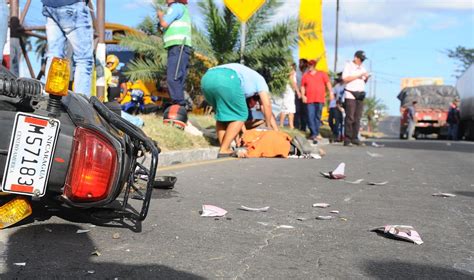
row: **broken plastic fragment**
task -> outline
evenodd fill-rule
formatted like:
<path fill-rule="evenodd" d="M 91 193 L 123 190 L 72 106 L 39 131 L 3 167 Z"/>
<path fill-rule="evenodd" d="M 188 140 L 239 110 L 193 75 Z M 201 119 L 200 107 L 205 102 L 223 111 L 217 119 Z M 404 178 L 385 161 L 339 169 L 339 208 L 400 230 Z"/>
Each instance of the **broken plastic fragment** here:
<path fill-rule="evenodd" d="M 299 218 L 295 218 L 300 221 L 304 221 L 308 220 L 308 218 L 302 217 L 297 217 Z"/>
<path fill-rule="evenodd" d="M 89 231 L 91 230 L 87 229 L 80 229 L 75 232 L 79 234 L 90 232 Z"/>
<path fill-rule="evenodd" d="M 202 208 L 202 212 L 201 217 L 222 217 L 226 215 L 227 213 L 227 211 L 223 209 L 216 206 L 210 205 L 203 205 Z"/>
<path fill-rule="evenodd" d="M 442 197 L 453 197 L 457 196 L 455 194 L 447 193 L 438 192 L 438 193 L 431 194 L 433 195 L 431 196 Z"/>
<path fill-rule="evenodd" d="M 326 203 L 315 203 L 311 206 L 313 207 L 322 208 L 326 208 L 330 206 L 330 204 Z"/>
<path fill-rule="evenodd" d="M 114 233 L 112 237 L 114 239 L 119 239 L 120 238 L 120 234 L 118 233 Z"/>
<path fill-rule="evenodd" d="M 101 256 L 101 253 L 97 250 L 96 250 L 92 252 L 91 251 L 91 255 L 97 256 Z"/>
<path fill-rule="evenodd" d="M 367 184 L 372 185 L 376 185 L 380 186 L 388 184 L 388 181 L 385 181 L 381 182 L 370 182 Z"/>
<path fill-rule="evenodd" d="M 288 229 L 294 229 L 294 227 L 289 225 L 278 225 L 277 228 Z"/>
<path fill-rule="evenodd" d="M 310 155 L 311 160 L 312 159 L 322 159 L 322 156 L 318 154 L 312 153 Z"/>
<path fill-rule="evenodd" d="M 15 266 L 26 266 L 26 262 L 21 262 L 19 263 L 14 263 Z"/>
<path fill-rule="evenodd" d="M 333 219 L 333 216 L 317 216 L 316 219 L 319 220 L 329 220 Z"/>
<path fill-rule="evenodd" d="M 359 180 L 352 181 L 348 181 L 344 180 L 344 182 L 352 184 L 359 184 L 363 181 L 365 180 L 363 179 L 357 179 Z"/>
<path fill-rule="evenodd" d="M 87 273 L 89 274 L 93 274 L 96 272 L 93 270 L 88 270 Z"/>
<path fill-rule="evenodd" d="M 337 210 L 333 210 L 331 211 L 330 212 L 330 213 L 337 214 L 338 214 L 341 212 Z"/>
<path fill-rule="evenodd" d="M 256 222 L 259 224 L 264 226 L 268 226 L 269 224 L 270 223 L 262 222 Z"/>
<path fill-rule="evenodd" d="M 384 144 L 377 144 L 376 142 L 372 142 L 372 147 L 379 148 L 381 148 L 385 146 Z"/>
<path fill-rule="evenodd" d="M 403 225 L 388 225 L 384 226 L 378 227 L 371 231 L 378 232 L 385 234 L 404 240 L 412 242 L 418 245 L 423 244 L 423 242 L 418 232 L 414 230 L 415 229 L 411 226 Z"/>
<path fill-rule="evenodd" d="M 269 206 L 259 208 L 255 208 L 249 207 L 243 205 L 238 208 L 240 210 L 255 212 L 267 212 L 269 210 Z"/>
<path fill-rule="evenodd" d="M 372 153 L 368 151 L 367 150 L 367 154 L 371 157 L 378 158 L 379 157 L 383 157 L 383 155 L 376 153 Z"/>
<path fill-rule="evenodd" d="M 340 163 L 334 171 L 326 172 L 328 173 L 320 172 L 323 176 L 328 178 L 331 179 L 343 179 L 347 176 L 344 175 L 345 169 L 345 163 Z"/>

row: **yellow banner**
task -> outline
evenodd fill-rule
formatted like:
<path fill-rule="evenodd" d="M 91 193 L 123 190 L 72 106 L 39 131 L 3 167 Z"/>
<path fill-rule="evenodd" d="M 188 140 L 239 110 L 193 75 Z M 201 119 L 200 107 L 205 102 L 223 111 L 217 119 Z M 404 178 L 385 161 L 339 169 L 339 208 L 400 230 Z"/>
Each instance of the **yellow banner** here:
<path fill-rule="evenodd" d="M 310 60 L 318 60 L 317 69 L 323 71 L 328 72 L 327 59 L 322 28 L 322 0 L 301 0 L 299 19 L 299 26 L 298 30 L 299 34 L 299 58 L 302 58 Z"/>

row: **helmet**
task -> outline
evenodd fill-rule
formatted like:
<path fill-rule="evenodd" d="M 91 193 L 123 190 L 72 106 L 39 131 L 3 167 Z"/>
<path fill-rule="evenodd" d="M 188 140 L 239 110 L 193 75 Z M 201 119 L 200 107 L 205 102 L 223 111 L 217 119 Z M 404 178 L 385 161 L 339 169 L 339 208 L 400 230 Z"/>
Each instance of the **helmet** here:
<path fill-rule="evenodd" d="M 163 123 L 165 124 L 169 124 L 178 128 L 183 129 L 186 127 L 187 120 L 188 120 L 186 108 L 178 104 L 174 104 L 166 108 L 164 112 L 163 119 Z"/>
<path fill-rule="evenodd" d="M 107 63 L 112 63 L 112 66 L 108 67 L 111 71 L 115 70 L 119 63 L 119 61 L 118 57 L 112 54 L 110 55 L 108 55 L 106 59 L 106 63 L 109 64 Z"/>

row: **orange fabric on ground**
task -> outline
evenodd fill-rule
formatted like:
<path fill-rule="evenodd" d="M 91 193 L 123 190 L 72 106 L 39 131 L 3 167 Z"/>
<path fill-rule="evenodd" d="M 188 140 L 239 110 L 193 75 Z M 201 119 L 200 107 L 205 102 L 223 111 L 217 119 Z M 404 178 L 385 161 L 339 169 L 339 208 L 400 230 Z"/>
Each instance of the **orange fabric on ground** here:
<path fill-rule="evenodd" d="M 281 157 L 287 158 L 290 151 L 290 145 L 291 137 L 286 133 L 279 131 L 267 131 L 247 130 L 244 135 L 242 139 L 244 143 L 244 147 L 248 148 L 248 157 L 253 158 L 268 157 L 266 158 Z"/>

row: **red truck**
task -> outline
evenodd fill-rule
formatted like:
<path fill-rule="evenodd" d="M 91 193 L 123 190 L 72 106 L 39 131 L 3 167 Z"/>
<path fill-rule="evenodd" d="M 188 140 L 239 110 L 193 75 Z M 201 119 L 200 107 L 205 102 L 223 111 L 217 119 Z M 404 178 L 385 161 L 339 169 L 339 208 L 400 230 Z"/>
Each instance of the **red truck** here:
<path fill-rule="evenodd" d="M 407 87 L 402 90 L 397 97 L 401 102 L 400 111 L 401 115 L 400 126 L 400 139 L 404 139 L 408 136 L 407 129 L 408 125 L 407 108 L 411 105 L 413 101 L 417 101 L 415 120 L 416 118 L 415 138 L 418 138 L 423 135 L 427 135 L 436 134 L 440 138 L 447 136 L 447 127 L 446 123 L 449 107 L 452 101 L 459 98 L 458 92 L 453 86 L 437 85 L 424 85 L 426 86 Z"/>

